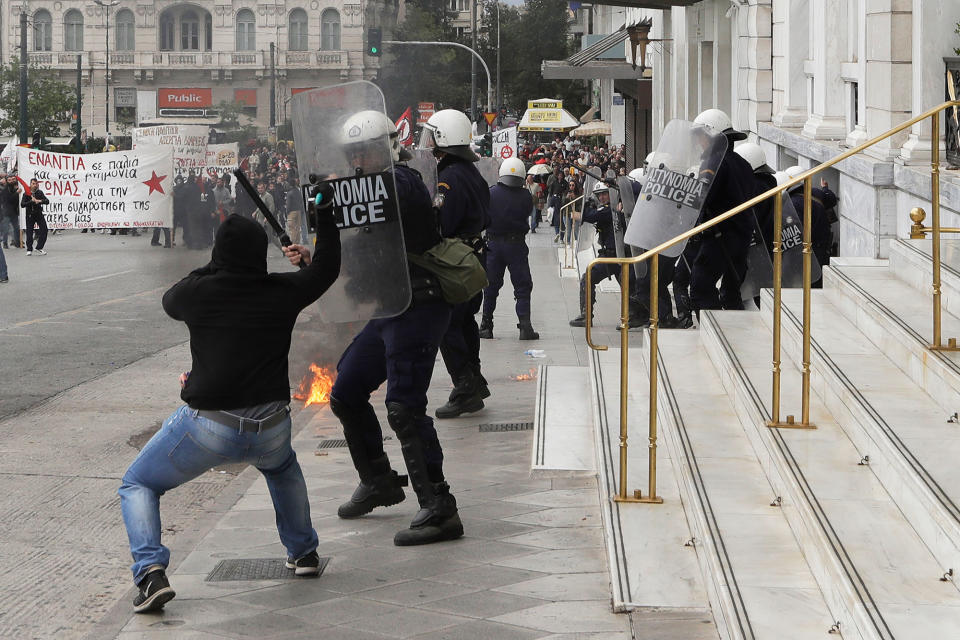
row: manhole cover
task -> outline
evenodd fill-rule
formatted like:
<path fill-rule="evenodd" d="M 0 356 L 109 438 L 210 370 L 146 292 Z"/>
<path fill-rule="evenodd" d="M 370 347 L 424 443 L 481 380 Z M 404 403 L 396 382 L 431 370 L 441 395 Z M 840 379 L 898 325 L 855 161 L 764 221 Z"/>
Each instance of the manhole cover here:
<path fill-rule="evenodd" d="M 514 422 L 512 423 L 489 423 L 479 425 L 479 432 L 497 432 L 520 431 L 533 430 L 533 422 Z"/>
<path fill-rule="evenodd" d="M 284 559 L 272 558 L 264 559 L 237 559 L 221 560 L 208 575 L 205 579 L 206 582 L 261 580 L 281 580 L 298 578 L 294 570 L 286 569 Z M 330 558 L 326 557 L 320 557 L 320 572 L 317 576 L 322 574 Z"/>

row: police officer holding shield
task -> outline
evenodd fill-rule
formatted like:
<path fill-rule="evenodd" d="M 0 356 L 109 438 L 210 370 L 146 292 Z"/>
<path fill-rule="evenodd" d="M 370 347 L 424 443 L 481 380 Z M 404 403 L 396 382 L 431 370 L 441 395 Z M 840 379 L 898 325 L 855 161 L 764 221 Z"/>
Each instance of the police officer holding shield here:
<path fill-rule="evenodd" d="M 438 190 L 436 200 L 442 237 L 459 238 L 474 248 L 483 263 L 483 241 L 480 234 L 489 226 L 490 191 L 487 183 L 474 164 L 480 159 L 470 148 L 472 124 L 464 113 L 449 108 L 434 113 L 424 126 L 420 141 L 421 148 L 430 148 L 438 161 Z M 484 407 L 483 399 L 490 395 L 487 383 L 481 372 L 479 327 L 474 316 L 481 308 L 482 293 L 478 293 L 473 299 L 453 307 L 449 326 L 440 347 L 444 363 L 454 383 L 448 402 L 434 412 L 437 418 L 453 418 L 463 414 L 478 411 Z"/>
<path fill-rule="evenodd" d="M 500 165 L 498 183 L 490 188 L 490 214 L 491 222 L 486 233 L 487 244 L 486 267 L 489 283 L 483 292 L 483 310 L 479 333 L 480 338 L 493 339 L 493 316 L 499 292 L 503 284 L 504 271 L 508 268 L 513 286 L 521 340 L 539 340 L 539 334 L 532 328 L 530 298 L 533 284 L 528 261 L 529 250 L 525 237 L 529 229 L 528 221 L 532 205 L 532 197 L 528 189 L 524 187 L 525 169 L 523 162 L 517 158 L 509 158 Z"/>
<path fill-rule="evenodd" d="M 464 534 L 455 501 L 443 473 L 443 454 L 432 419 L 426 414 L 428 390 L 438 347 L 450 321 L 451 307 L 442 297 L 438 283 L 433 275 L 408 263 L 413 298 L 405 311 L 395 316 L 370 320 L 344 352 L 337 366 L 337 379 L 331 391 L 331 410 L 343 424 L 344 434 L 360 482 L 350 499 L 338 508 L 340 518 L 357 518 L 380 506 L 390 506 L 403 501 L 406 478 L 394 472 L 383 447 L 383 432 L 370 400 L 370 395 L 386 381 L 387 420 L 398 438 L 412 487 L 421 506 L 408 529 L 396 533 L 393 543 L 399 546 L 419 545 L 457 538 Z M 343 125 L 343 145 L 356 176 L 379 172 L 403 158 L 395 125 L 383 112 L 366 109 L 348 118 Z M 429 193 L 418 173 L 405 165 L 393 165 L 404 243 L 408 253 L 421 254 L 441 241 Z M 310 251 L 298 244 L 284 249 L 292 264 L 310 260 Z"/>

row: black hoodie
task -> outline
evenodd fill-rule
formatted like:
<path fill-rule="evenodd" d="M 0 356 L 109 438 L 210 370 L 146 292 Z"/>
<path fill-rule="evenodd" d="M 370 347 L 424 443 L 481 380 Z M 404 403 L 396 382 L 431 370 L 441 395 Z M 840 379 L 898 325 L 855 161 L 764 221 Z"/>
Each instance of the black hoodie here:
<path fill-rule="evenodd" d="M 189 330 L 192 359 L 191 374 L 180 396 L 194 409 L 225 409 L 247 407 L 275 401 L 289 402 L 288 355 L 294 323 L 301 310 L 319 298 L 338 277 L 340 268 L 339 233 L 331 216 L 320 216 L 312 265 L 295 272 L 267 273 L 266 254 L 268 242 L 266 234 L 260 225 L 245 217 L 231 214 L 218 228 L 210 263 L 192 272 L 163 295 L 163 308 L 172 318 L 185 322 Z"/>

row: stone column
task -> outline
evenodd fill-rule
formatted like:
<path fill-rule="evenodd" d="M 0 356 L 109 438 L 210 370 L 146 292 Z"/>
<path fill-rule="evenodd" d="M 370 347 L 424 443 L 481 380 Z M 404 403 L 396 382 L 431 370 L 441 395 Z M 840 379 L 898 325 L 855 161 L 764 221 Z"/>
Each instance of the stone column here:
<path fill-rule="evenodd" d="M 865 18 L 865 43 L 866 75 L 862 84 L 861 99 L 866 101 L 866 128 L 868 137 L 874 137 L 910 118 L 912 71 L 911 59 L 912 51 L 912 9 L 910 0 L 883 0 L 868 3 Z M 868 154 L 883 160 L 892 160 L 898 156 L 908 134 L 902 133 L 879 143 L 867 150 Z"/>
<path fill-rule="evenodd" d="M 942 57 L 953 54 L 953 47 L 957 46 L 957 37 L 951 26 L 960 21 L 960 4 L 953 0 L 912 0 L 912 38 L 911 49 L 913 62 L 911 72 L 910 100 L 912 115 L 916 115 L 944 101 L 945 71 Z M 931 156 L 931 133 L 929 121 L 913 126 L 900 154 L 900 160 L 907 164 L 929 163 Z M 939 142 L 942 162 L 945 145 L 942 138 Z M 897 5 L 910 3 L 902 0 Z"/>
<path fill-rule="evenodd" d="M 786 128 L 800 128 L 807 122 L 807 93 L 804 63 L 808 56 L 809 46 L 809 30 L 810 14 L 806 0 L 773 0 L 773 53 L 772 61 L 773 69 L 773 122 L 776 126 Z"/>
<path fill-rule="evenodd" d="M 846 119 L 842 113 L 844 102 L 844 85 L 841 75 L 841 64 L 846 52 L 846 4 L 845 0 L 811 0 L 809 4 L 811 13 L 810 26 L 810 54 L 813 76 L 813 87 L 810 114 L 803 128 L 803 136 L 815 139 L 845 139 L 847 132 Z"/>
<path fill-rule="evenodd" d="M 867 57 L 866 36 L 867 32 L 863 27 L 867 24 L 866 17 L 867 11 L 866 4 L 867 0 L 852 0 L 850 8 L 850 23 L 848 31 L 848 54 L 847 58 L 850 62 L 844 65 L 851 73 L 846 73 L 847 78 L 857 83 L 858 89 L 858 104 L 854 105 L 852 91 L 848 90 L 845 100 L 845 107 L 848 113 L 852 112 L 856 109 L 857 123 L 848 133 L 846 139 L 847 146 L 852 147 L 858 146 L 869 139 L 867 124 L 867 101 L 865 97 L 866 86 L 864 80 L 867 76 Z"/>

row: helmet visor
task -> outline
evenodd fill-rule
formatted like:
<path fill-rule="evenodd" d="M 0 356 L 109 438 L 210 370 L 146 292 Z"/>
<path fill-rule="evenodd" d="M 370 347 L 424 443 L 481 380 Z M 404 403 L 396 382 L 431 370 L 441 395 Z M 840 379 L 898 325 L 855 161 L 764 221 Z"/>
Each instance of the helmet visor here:
<path fill-rule="evenodd" d="M 428 126 L 424 126 L 421 132 L 418 144 L 418 148 L 432 150 L 438 147 L 434 133 L 435 133 L 434 129 Z"/>

